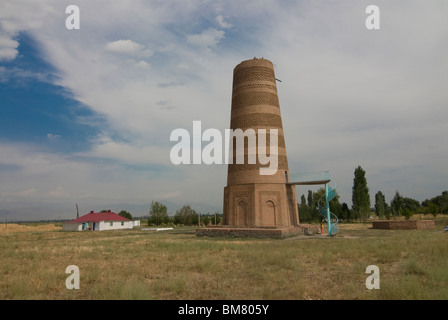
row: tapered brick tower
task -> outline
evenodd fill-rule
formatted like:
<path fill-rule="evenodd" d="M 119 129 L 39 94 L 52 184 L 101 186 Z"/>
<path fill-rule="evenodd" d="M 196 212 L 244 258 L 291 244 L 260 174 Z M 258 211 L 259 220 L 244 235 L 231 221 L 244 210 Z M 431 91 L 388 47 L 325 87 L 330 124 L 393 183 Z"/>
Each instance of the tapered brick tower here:
<path fill-rule="evenodd" d="M 266 129 L 266 154 L 273 156 L 274 150 L 270 150 L 270 135 L 271 129 L 277 129 L 278 135 L 278 163 L 277 170 L 274 174 L 260 175 L 260 168 L 269 167 L 269 164 L 262 164 L 256 156 L 256 163 L 250 163 L 248 160 L 254 151 L 259 156 L 259 148 L 248 148 L 247 137 L 244 149 L 244 163 L 239 165 L 236 161 L 236 143 L 233 144 L 233 160 L 228 166 L 228 172 L 227 185 L 224 190 L 223 224 L 232 227 L 283 227 L 293 227 L 299 224 L 297 201 L 295 186 L 288 183 L 289 171 L 280 109 L 273 64 L 269 60 L 253 58 L 242 62 L 234 68 L 230 129 L 234 130 L 240 129 L 247 133 L 249 128 L 254 130 L 258 143 L 259 141 L 259 129 Z"/>

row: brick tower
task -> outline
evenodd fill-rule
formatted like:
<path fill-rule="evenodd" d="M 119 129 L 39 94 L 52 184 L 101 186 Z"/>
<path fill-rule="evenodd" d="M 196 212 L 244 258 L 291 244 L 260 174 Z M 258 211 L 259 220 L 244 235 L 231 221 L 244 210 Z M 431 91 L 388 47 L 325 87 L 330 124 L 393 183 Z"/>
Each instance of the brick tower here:
<path fill-rule="evenodd" d="M 232 130 L 240 129 L 246 132 L 247 129 L 254 129 L 258 143 L 260 129 L 266 129 L 266 155 L 270 154 L 270 138 L 269 133 L 271 129 L 277 129 L 278 135 L 278 164 L 276 174 L 266 175 L 260 175 L 260 168 L 266 167 L 270 164 L 261 164 L 257 156 L 256 163 L 251 164 L 248 160 L 252 152 L 259 153 L 259 149 L 247 148 L 248 137 L 245 138 L 244 155 L 244 164 L 236 164 L 236 142 L 233 147 L 233 161 L 229 163 L 227 185 L 224 190 L 223 224 L 227 226 L 252 228 L 263 227 L 277 228 L 294 227 L 299 225 L 296 191 L 294 185 L 288 184 L 289 171 L 280 109 L 273 64 L 269 60 L 253 58 L 255 59 L 243 61 L 234 68 L 230 126 Z"/>

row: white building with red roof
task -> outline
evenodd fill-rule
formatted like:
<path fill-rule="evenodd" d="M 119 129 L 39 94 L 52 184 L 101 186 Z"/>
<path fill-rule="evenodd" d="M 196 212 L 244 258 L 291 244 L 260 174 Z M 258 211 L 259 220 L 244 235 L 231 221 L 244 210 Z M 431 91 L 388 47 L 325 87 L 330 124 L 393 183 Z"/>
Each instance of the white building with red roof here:
<path fill-rule="evenodd" d="M 96 213 L 93 211 L 78 218 L 70 221 L 63 222 L 62 227 L 62 231 L 77 231 L 92 230 L 96 231 L 109 230 L 128 229 L 132 229 L 134 225 L 134 222 L 109 210 L 106 212 L 100 212 Z"/>

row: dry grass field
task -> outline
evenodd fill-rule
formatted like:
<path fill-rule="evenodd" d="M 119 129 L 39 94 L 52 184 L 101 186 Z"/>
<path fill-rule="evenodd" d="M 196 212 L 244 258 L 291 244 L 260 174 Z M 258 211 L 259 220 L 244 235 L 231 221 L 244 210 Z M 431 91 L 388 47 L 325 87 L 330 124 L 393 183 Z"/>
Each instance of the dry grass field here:
<path fill-rule="evenodd" d="M 52 224 L 29 226 L 0 225 L 0 299 L 220 299 L 224 300 L 243 299 L 427 299 L 448 299 L 448 233 L 442 230 L 448 223 L 447 218 L 438 218 L 434 230 L 371 230 L 371 224 L 341 224 L 339 233 L 335 237 L 305 236 L 283 239 L 240 239 L 195 237 L 194 228 L 176 228 L 170 231 L 147 231 L 139 230 L 88 232 L 62 232 L 60 227 Z M 366 290 L 366 267 L 370 265 L 377 265 L 380 271 L 380 289 Z M 66 267 L 70 265 L 77 265 L 80 271 L 80 289 L 66 289 Z"/>
<path fill-rule="evenodd" d="M 31 224 L 33 225 L 25 224 L 17 224 L 13 223 L 13 224 L 9 223 L 11 224 L 4 224 L 0 225 L 0 234 L 10 234 L 20 232 L 33 232 L 52 231 L 61 230 L 61 226 L 58 226 L 54 224 Z"/>

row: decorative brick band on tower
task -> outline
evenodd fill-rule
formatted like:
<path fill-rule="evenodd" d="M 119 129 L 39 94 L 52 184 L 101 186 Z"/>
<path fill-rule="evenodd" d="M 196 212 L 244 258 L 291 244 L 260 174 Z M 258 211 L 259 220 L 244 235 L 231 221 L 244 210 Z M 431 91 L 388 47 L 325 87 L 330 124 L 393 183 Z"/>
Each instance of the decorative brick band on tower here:
<path fill-rule="evenodd" d="M 270 141 L 270 129 L 278 129 L 278 171 L 272 175 L 260 175 L 260 167 L 269 167 L 269 164 L 262 165 L 256 156 L 257 162 L 252 164 L 248 163 L 249 153 L 258 151 L 248 149 L 246 140 L 244 151 L 244 164 L 236 164 L 236 142 L 233 143 L 233 161 L 228 166 L 228 174 L 227 185 L 224 189 L 223 225 L 237 227 L 293 227 L 299 224 L 297 201 L 295 186 L 287 184 L 289 173 L 282 121 L 273 64 L 268 60 L 255 58 L 241 63 L 234 68 L 230 129 L 240 129 L 246 132 L 247 129 L 254 129 L 258 144 L 258 129 L 266 129 L 266 148 L 268 157 L 271 151 L 269 147 Z"/>

